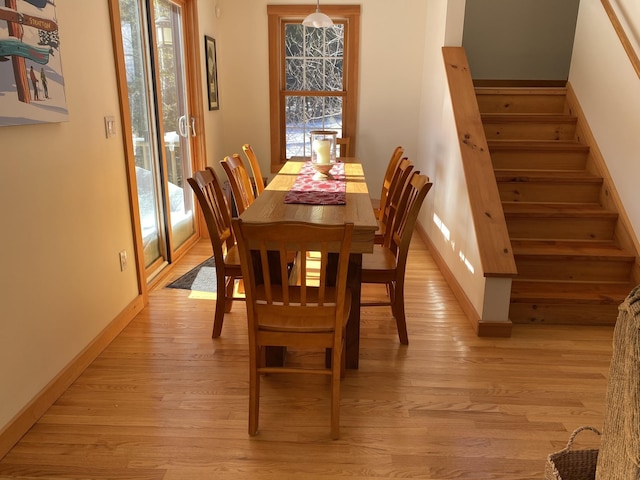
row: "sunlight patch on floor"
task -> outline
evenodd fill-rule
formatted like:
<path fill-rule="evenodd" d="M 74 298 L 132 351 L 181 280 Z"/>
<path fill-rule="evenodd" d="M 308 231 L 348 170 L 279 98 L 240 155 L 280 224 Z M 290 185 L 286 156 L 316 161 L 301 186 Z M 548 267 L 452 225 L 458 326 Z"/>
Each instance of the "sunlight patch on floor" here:
<path fill-rule="evenodd" d="M 217 299 L 216 293 L 212 292 L 207 292 L 203 291 L 191 290 L 188 298 L 193 299 L 215 300 Z"/>

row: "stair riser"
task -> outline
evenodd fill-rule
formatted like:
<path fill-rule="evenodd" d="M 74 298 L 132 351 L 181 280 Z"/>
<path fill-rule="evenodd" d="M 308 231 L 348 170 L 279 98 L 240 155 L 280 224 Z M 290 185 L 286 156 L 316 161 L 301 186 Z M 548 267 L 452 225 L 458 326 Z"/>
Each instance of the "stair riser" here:
<path fill-rule="evenodd" d="M 611 240 L 614 234 L 615 220 L 604 219 L 574 218 L 511 218 L 507 216 L 506 221 L 509 234 L 511 238 L 535 239 L 566 239 L 589 240 Z"/>
<path fill-rule="evenodd" d="M 494 169 L 515 169 L 538 170 L 584 170 L 586 165 L 587 155 L 581 152 L 547 152 L 525 151 L 516 152 L 514 151 L 496 151 L 490 153 Z"/>
<path fill-rule="evenodd" d="M 481 113 L 550 113 L 559 114 L 564 113 L 565 98 L 561 95 L 543 95 L 539 94 L 535 95 L 527 94 L 481 94 L 477 96 L 478 106 Z"/>
<path fill-rule="evenodd" d="M 552 141 L 569 141 L 574 139 L 575 135 L 575 123 L 563 124 L 553 123 L 549 124 L 541 123 L 527 123 L 523 122 L 513 123 L 506 122 L 502 123 L 492 122 L 484 124 L 485 135 L 488 140 L 529 140 Z"/>
<path fill-rule="evenodd" d="M 498 182 L 498 188 L 501 200 L 504 202 L 541 202 L 564 203 L 585 203 L 598 204 L 600 196 L 600 185 L 592 183 L 581 184 L 571 183 L 516 182 Z"/>
<path fill-rule="evenodd" d="M 625 282 L 629 281 L 631 270 L 632 262 L 597 260 L 572 260 L 560 258 L 556 259 L 520 258 L 516 255 L 515 259 L 519 279 L 528 280 L 546 280 L 580 282 Z"/>
<path fill-rule="evenodd" d="M 594 325 L 611 326 L 615 325 L 618 313 L 618 309 L 617 305 L 600 305 L 554 304 L 544 304 L 512 303 L 509 312 L 509 317 L 512 322 L 518 324 L 545 324 L 568 325 Z"/>

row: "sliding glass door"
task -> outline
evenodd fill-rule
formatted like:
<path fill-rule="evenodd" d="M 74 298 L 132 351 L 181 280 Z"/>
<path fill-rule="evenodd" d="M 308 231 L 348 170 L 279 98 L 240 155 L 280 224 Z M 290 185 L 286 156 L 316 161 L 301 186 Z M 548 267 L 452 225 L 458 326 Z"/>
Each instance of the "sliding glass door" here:
<path fill-rule="evenodd" d="M 149 278 L 164 265 L 172 262 L 178 250 L 195 234 L 194 203 L 193 194 L 187 183 L 193 168 L 192 152 L 196 136 L 195 122 L 190 107 L 193 103 L 187 79 L 189 74 L 186 50 L 190 44 L 186 35 L 184 10 L 187 0 L 119 0 L 120 22 L 133 146 L 139 215 L 145 269 Z"/>

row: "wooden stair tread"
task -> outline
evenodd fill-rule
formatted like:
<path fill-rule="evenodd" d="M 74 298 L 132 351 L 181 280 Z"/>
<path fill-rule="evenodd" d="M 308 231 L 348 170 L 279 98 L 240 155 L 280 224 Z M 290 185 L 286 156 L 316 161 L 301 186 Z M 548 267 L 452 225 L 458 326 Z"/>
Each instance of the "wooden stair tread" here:
<path fill-rule="evenodd" d="M 537 202 L 533 203 L 523 202 L 503 202 L 502 205 L 505 216 L 512 216 L 510 217 L 523 216 L 554 217 L 567 217 L 578 216 L 583 217 L 618 218 L 618 212 L 608 210 L 597 204 L 554 203 L 547 203 Z"/>
<path fill-rule="evenodd" d="M 615 260 L 627 262 L 634 262 L 635 256 L 629 252 L 624 250 L 612 243 L 608 245 L 603 242 L 590 244 L 587 241 L 580 245 L 576 242 L 571 242 L 529 241 L 522 242 L 516 241 L 512 241 L 512 248 L 514 255 L 518 257 L 529 256 L 533 256 L 540 259 L 547 259 L 551 258 L 581 260 L 605 260 L 610 261 Z"/>
<path fill-rule="evenodd" d="M 582 183 L 603 183 L 602 178 L 584 170 L 544 170 L 522 169 L 495 169 L 496 180 L 499 182 L 537 182 L 541 181 L 555 183 L 579 182 Z"/>
<path fill-rule="evenodd" d="M 619 304 L 625 299 L 634 286 L 627 282 L 596 283 L 564 282 L 519 280 L 513 279 L 511 293 L 512 303 L 530 302 L 561 303 Z"/>
<path fill-rule="evenodd" d="M 507 121 L 511 123 L 577 123 L 577 117 L 566 114 L 544 113 L 540 114 L 524 113 L 481 113 L 481 118 L 483 123 L 503 123 Z"/>
<path fill-rule="evenodd" d="M 517 246 L 524 248 L 531 246 L 545 245 L 554 246 L 561 248 L 574 248 L 579 249 L 589 247 L 594 247 L 614 249 L 618 249 L 622 248 L 613 240 L 594 239 L 583 240 L 585 239 L 541 239 L 519 238 L 511 238 L 511 242 L 513 249 Z"/>
<path fill-rule="evenodd" d="M 500 88 L 494 87 L 482 87 L 476 88 L 475 92 L 479 110 L 484 113 L 497 112 L 525 113 L 529 112 L 534 113 L 544 112 L 549 113 L 565 113 L 565 107 L 566 89 L 556 88 L 550 88 L 542 90 L 538 90 L 534 88 Z"/>
<path fill-rule="evenodd" d="M 527 151 L 532 150 L 543 152 L 546 151 L 569 151 L 573 152 L 577 151 L 587 153 L 589 152 L 590 147 L 581 143 L 573 141 L 557 140 L 505 139 L 489 139 L 487 143 L 490 151 L 503 150 L 510 150 L 514 151 L 523 150 Z"/>
<path fill-rule="evenodd" d="M 571 141 L 553 140 L 544 141 L 540 140 L 533 140 L 529 141 L 519 140 L 488 140 L 488 145 L 494 170 L 508 170 L 525 169 L 531 171 L 571 171 L 576 172 L 585 171 L 589 156 L 590 148 L 586 145 Z"/>
<path fill-rule="evenodd" d="M 475 87 L 475 92 L 480 95 L 487 94 L 493 95 L 502 94 L 517 94 L 540 95 L 554 95 L 565 96 L 567 91 L 566 87 L 490 87 L 487 86 L 483 87 Z"/>

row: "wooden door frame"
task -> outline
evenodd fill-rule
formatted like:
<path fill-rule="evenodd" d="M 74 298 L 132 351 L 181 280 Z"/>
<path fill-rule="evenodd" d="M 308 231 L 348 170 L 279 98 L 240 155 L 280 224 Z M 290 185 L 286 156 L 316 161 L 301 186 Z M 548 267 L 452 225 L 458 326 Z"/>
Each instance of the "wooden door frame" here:
<path fill-rule="evenodd" d="M 138 290 L 146 305 L 148 301 L 148 292 L 158 280 L 165 276 L 169 269 L 165 268 L 161 274 L 156 275 L 150 283 L 147 277 L 147 271 L 144 260 L 144 251 L 138 201 L 133 140 L 130 134 L 132 130 L 127 88 L 126 71 L 124 63 L 124 49 L 121 31 L 121 20 L 118 0 L 108 0 L 116 75 L 119 97 L 123 147 L 124 152 L 133 238 Z M 182 0 L 185 18 L 185 58 L 190 104 L 190 113 L 193 117 L 196 131 L 201 133 L 191 138 L 192 164 L 193 171 L 204 168 L 206 147 L 204 135 L 203 96 L 202 73 L 200 63 L 200 36 L 198 30 L 198 20 L 197 0 Z M 177 249 L 172 257 L 173 262 L 183 256 L 198 239 L 201 231 L 199 217 L 194 211 L 196 230 L 194 237 Z"/>

